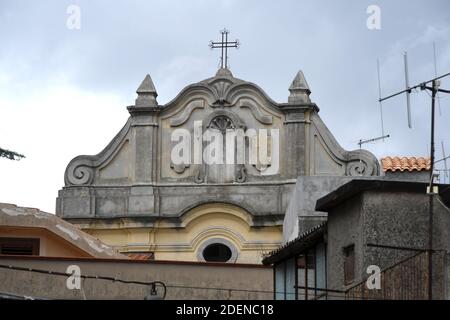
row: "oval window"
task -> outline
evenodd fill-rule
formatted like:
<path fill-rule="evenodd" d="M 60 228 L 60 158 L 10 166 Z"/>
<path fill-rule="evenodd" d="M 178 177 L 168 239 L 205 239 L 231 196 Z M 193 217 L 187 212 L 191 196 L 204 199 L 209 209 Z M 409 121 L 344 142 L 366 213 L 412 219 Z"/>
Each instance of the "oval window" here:
<path fill-rule="evenodd" d="M 203 257 L 205 261 L 212 262 L 227 262 L 232 257 L 232 253 L 231 249 L 227 246 L 221 243 L 215 243 L 208 245 L 203 251 Z"/>

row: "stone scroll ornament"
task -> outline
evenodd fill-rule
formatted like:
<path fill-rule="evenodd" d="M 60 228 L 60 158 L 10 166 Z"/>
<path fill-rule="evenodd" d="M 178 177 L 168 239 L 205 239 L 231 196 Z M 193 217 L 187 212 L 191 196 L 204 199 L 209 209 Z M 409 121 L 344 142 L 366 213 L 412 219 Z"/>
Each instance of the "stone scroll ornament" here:
<path fill-rule="evenodd" d="M 346 168 L 346 175 L 351 176 L 369 176 L 376 175 L 377 171 L 377 167 L 375 163 L 372 162 L 374 161 L 368 161 L 362 157 L 361 158 L 361 159 L 353 159 L 348 162 Z"/>
<path fill-rule="evenodd" d="M 86 185 L 91 184 L 94 176 L 94 171 L 93 167 L 86 163 L 74 161 L 67 167 L 67 171 L 65 176 L 66 178 L 66 185 Z"/>
<path fill-rule="evenodd" d="M 350 176 L 364 176 L 369 175 L 371 174 L 367 174 L 368 170 L 368 167 L 366 163 L 361 161 L 354 161 L 347 164 L 347 174 Z"/>

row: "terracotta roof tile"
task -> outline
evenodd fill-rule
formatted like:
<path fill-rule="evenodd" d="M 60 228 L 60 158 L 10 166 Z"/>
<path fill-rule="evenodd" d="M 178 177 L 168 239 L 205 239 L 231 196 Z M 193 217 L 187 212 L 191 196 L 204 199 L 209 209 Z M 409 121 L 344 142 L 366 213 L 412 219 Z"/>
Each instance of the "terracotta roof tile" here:
<path fill-rule="evenodd" d="M 424 170 L 429 172 L 431 164 L 430 158 L 418 157 L 388 157 L 381 158 L 382 167 L 384 172 L 389 171 L 420 171 Z"/>

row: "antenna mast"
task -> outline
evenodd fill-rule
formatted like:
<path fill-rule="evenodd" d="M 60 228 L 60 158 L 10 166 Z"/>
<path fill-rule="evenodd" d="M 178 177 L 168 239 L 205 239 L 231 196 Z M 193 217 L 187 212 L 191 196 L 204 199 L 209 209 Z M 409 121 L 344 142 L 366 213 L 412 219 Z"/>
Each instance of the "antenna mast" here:
<path fill-rule="evenodd" d="M 383 137 L 384 135 L 384 127 L 383 114 L 381 98 L 381 87 L 380 72 L 380 68 L 379 59 L 377 59 L 377 66 L 378 84 L 379 102 L 380 115 L 381 121 L 381 133 Z"/>
<path fill-rule="evenodd" d="M 363 144 L 364 144 L 376 141 L 383 139 L 384 140 L 385 138 L 389 138 L 390 137 L 389 133 L 388 135 L 386 135 L 370 139 L 364 140 L 360 139 L 358 143 L 360 150 L 362 145 Z"/>
<path fill-rule="evenodd" d="M 434 68 L 434 72 L 435 72 L 434 76 L 437 77 L 437 66 L 436 53 L 436 49 L 435 42 L 433 42 L 433 52 Z M 439 95 L 437 95 L 438 105 L 439 114 L 440 116 L 442 115 L 441 108 L 440 100 Z"/>
<path fill-rule="evenodd" d="M 437 93 L 442 92 L 450 94 L 450 90 L 446 90 L 439 88 L 440 84 L 439 80 L 450 75 L 450 72 L 443 75 L 410 87 L 409 86 L 408 81 L 406 84 L 407 88 L 399 92 L 390 95 L 384 98 L 379 99 L 380 102 L 391 98 L 401 94 L 406 93 L 409 95 L 412 89 L 420 88 L 422 90 L 427 90 L 431 91 L 431 126 L 430 141 L 431 139 L 430 148 L 430 183 L 428 188 L 429 202 L 428 239 L 428 294 L 430 301 L 432 298 L 432 292 L 433 262 L 432 258 L 433 252 L 433 196 L 438 193 L 437 187 L 434 186 L 434 168 L 435 146 L 434 138 L 435 132 L 435 102 Z M 405 73 L 405 80 L 407 80 L 407 73 Z M 407 65 L 407 61 L 405 58 L 405 66 Z"/>
<path fill-rule="evenodd" d="M 405 82 L 405 86 L 407 110 L 407 114 L 408 126 L 410 128 L 412 128 L 411 119 L 410 100 L 410 96 L 411 90 L 409 86 L 409 82 L 408 63 L 407 53 L 405 50 L 404 55 L 404 62 Z"/>

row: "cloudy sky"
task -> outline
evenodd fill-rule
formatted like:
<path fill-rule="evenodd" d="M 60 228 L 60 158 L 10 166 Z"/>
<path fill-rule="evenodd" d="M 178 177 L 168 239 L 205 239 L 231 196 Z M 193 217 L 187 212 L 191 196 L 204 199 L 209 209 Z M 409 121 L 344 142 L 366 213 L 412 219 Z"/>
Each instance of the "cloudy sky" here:
<path fill-rule="evenodd" d="M 158 102 L 163 104 L 169 101 L 185 86 L 212 76 L 218 66 L 218 53 L 208 49 L 209 40 L 218 40 L 220 28 L 226 27 L 231 31 L 230 40 L 238 38 L 243 46 L 229 53 L 231 69 L 235 76 L 258 84 L 276 101 L 287 102 L 289 85 L 298 70 L 303 70 L 312 91 L 312 99 L 321 107 L 320 115 L 343 147 L 349 150 L 356 149 L 358 140 L 381 136 L 376 61 L 380 60 L 382 93 L 391 93 L 404 88 L 403 52 L 407 50 L 410 67 L 410 83 L 414 84 L 434 77 L 433 46 L 435 42 L 438 74 L 450 72 L 450 2 L 446 0 L 422 1 L 363 1 L 262 1 L 206 0 L 184 1 L 15 1 L 0 0 L 0 146 L 25 154 L 27 158 L 17 162 L 0 158 L 0 202 L 8 202 L 54 212 L 57 193 L 62 187 L 65 167 L 72 158 L 81 154 L 96 154 L 104 148 L 124 124 L 128 116 L 126 106 L 134 103 L 136 89 L 146 74 L 151 74 L 159 95 Z M 383 104 L 385 134 L 391 134 L 390 139 L 364 146 L 379 158 L 388 155 L 426 156 L 429 152 L 430 99 L 425 91 L 412 94 L 412 130 L 407 127 L 405 97 L 401 96 Z M 437 115 L 437 158 L 442 157 L 441 140 L 450 155 L 450 95 L 442 97 Z M 376 4 L 381 10 L 381 30 L 367 29 L 367 7 Z M 68 29 L 67 24 L 71 4 L 80 8 L 80 29 Z M 450 78 L 442 80 L 442 87 L 450 89 Z"/>

